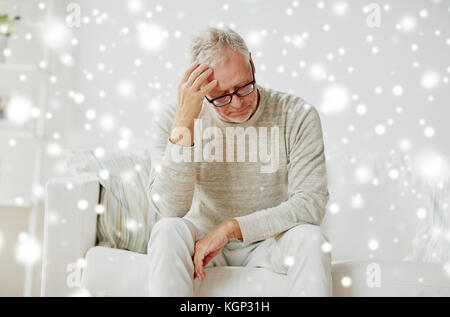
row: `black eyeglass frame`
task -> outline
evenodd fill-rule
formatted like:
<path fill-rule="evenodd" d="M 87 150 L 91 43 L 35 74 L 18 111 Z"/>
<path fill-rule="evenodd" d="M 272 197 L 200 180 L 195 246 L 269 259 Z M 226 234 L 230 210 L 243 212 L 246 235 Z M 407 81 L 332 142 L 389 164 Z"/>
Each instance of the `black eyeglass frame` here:
<path fill-rule="evenodd" d="M 253 90 L 247 94 L 243 95 L 238 94 L 237 92 L 241 89 L 251 84 L 255 86 L 256 82 L 254 74 L 254 70 L 253 65 L 250 61 L 250 64 L 252 72 L 252 76 L 253 80 L 250 82 L 242 86 L 234 91 L 234 92 L 220 96 L 210 100 L 209 98 L 205 96 L 206 99 L 212 104 L 216 107 L 222 107 L 227 105 L 231 103 L 232 101 L 233 95 L 235 95 L 235 94 L 240 97 L 244 97 L 249 95 L 254 92 L 255 88 L 254 86 L 253 89 Z M 214 104 L 214 102 L 215 100 L 229 96 L 231 97 L 229 102 L 225 104 L 221 105 L 218 105 Z"/>

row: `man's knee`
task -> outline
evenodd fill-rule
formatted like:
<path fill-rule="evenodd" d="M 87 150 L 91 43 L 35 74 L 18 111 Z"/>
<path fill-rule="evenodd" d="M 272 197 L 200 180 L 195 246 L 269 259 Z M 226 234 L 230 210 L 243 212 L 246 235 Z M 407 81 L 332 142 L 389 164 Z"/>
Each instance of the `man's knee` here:
<path fill-rule="evenodd" d="M 302 224 L 294 227 L 290 229 L 285 233 L 295 246 L 303 250 L 308 249 L 313 250 L 320 251 L 327 254 L 330 248 L 329 241 L 328 237 L 320 226 L 309 224 Z"/>
<path fill-rule="evenodd" d="M 153 226 L 147 251 L 149 251 L 151 245 L 156 244 L 163 246 L 166 245 L 170 245 L 173 247 L 177 242 L 177 240 L 187 243 L 191 240 L 193 240 L 193 234 L 186 220 L 178 217 L 169 217 L 161 219 Z"/>
<path fill-rule="evenodd" d="M 168 218 L 163 218 L 156 222 L 152 229 L 152 234 L 156 233 L 161 234 L 165 234 L 169 233 L 170 234 L 179 233 L 183 231 L 184 229 L 188 227 L 186 220 L 183 219 L 179 217 L 166 217 Z"/>

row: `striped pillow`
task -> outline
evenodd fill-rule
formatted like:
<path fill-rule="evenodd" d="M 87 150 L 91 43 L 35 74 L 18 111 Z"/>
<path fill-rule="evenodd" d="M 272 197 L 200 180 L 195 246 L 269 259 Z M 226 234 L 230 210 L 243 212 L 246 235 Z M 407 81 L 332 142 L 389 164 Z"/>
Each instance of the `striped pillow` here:
<path fill-rule="evenodd" d="M 69 149 L 62 152 L 62 156 L 68 169 L 73 175 L 87 174 L 95 174 L 101 185 L 100 201 L 103 206 L 103 212 L 98 214 L 97 229 L 97 235 L 98 245 L 128 250 L 141 253 L 146 253 L 152 227 L 159 220 L 158 215 L 150 210 L 146 188 L 149 178 L 151 166 L 149 155 L 126 152 L 106 152 L 101 157 L 97 157 L 92 150 Z"/>

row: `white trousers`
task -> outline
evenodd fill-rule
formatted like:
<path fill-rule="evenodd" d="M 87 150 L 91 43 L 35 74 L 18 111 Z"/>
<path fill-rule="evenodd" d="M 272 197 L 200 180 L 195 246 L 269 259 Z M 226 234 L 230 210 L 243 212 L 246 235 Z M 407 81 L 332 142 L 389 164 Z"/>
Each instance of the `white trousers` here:
<path fill-rule="evenodd" d="M 206 267 L 215 266 L 242 266 L 267 268 L 277 273 L 288 275 L 289 285 L 288 296 L 331 296 L 332 290 L 331 267 L 331 252 L 322 252 L 322 245 L 329 241 L 319 225 L 300 224 L 275 237 L 254 243 L 245 247 L 233 248 L 232 243 L 228 243 L 218 255 L 208 263 Z M 171 217 L 159 220 L 153 228 L 148 246 L 149 272 L 149 296 L 183 296 L 190 297 L 194 296 L 194 268 L 193 259 L 195 242 L 208 233 L 202 232 L 190 221 L 183 218 Z"/>

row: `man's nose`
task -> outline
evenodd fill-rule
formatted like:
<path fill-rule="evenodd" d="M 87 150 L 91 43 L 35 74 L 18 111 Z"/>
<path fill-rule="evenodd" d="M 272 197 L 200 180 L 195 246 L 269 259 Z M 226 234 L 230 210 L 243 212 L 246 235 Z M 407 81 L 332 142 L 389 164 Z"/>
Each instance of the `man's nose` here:
<path fill-rule="evenodd" d="M 239 110 L 242 106 L 243 100 L 244 99 L 236 95 L 233 95 L 232 100 L 230 104 L 230 106 L 232 109 Z"/>

